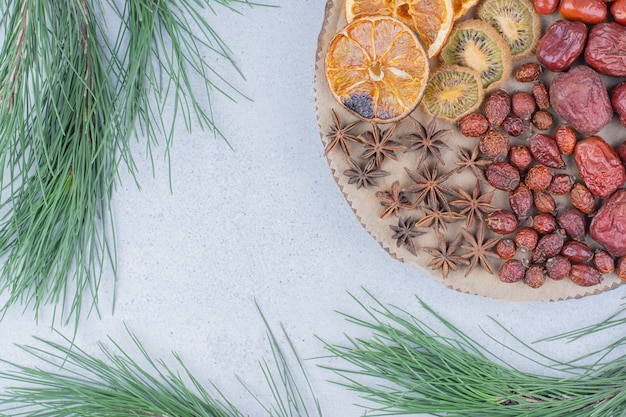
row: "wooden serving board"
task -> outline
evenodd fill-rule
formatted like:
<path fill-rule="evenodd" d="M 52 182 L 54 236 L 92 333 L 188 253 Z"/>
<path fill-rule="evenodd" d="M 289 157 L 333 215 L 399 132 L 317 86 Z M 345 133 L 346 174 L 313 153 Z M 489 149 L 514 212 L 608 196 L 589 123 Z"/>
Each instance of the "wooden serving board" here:
<path fill-rule="evenodd" d="M 398 217 L 392 215 L 384 219 L 380 217 L 381 204 L 375 192 L 390 189 L 393 181 L 399 181 L 401 187 L 408 187 L 413 183 L 404 169 L 418 170 L 418 153 L 397 151 L 398 161 L 386 159 L 380 168 L 390 174 L 377 180 L 377 186 L 357 189 L 356 185 L 347 183 L 349 178 L 343 173 L 349 168 L 345 152 L 338 146 L 326 156 L 329 166 L 334 178 L 358 220 L 367 231 L 394 259 L 411 264 L 417 268 L 426 271 L 449 288 L 460 292 L 515 302 L 532 302 L 562 300 L 596 294 L 619 286 L 621 282 L 615 275 L 605 276 L 600 284 L 590 287 L 582 287 L 574 284 L 567 278 L 561 281 L 546 280 L 544 285 L 536 289 L 532 288 L 521 282 L 507 284 L 500 282 L 496 273 L 503 261 L 495 258 L 492 262 L 496 275 L 490 274 L 478 266 L 466 277 L 463 265 L 459 271 L 451 271 L 447 279 L 442 278 L 440 271 L 433 271 L 427 266 L 433 257 L 418 248 L 425 247 L 437 248 L 437 239 L 433 230 L 419 229 L 428 232 L 414 240 L 418 250 L 416 256 L 403 246 L 398 247 L 389 226 L 398 224 Z M 344 125 L 358 119 L 343 108 L 330 92 L 324 73 L 324 61 L 328 45 L 337 32 L 346 25 L 343 9 L 343 0 L 328 0 L 323 24 L 319 35 L 314 82 L 316 110 L 320 133 L 324 147 L 328 142 L 328 134 L 333 123 L 332 110 L 336 111 Z M 439 167 L 439 172 L 446 172 L 456 168 L 458 147 L 472 150 L 477 144 L 478 139 L 466 138 L 455 131 L 445 138 L 452 151 L 444 151 L 445 165 Z M 626 140 L 626 130 L 615 119 L 598 134 L 614 146 Z M 468 170 L 453 175 L 445 184 L 455 189 L 462 187 L 470 194 L 477 180 Z M 492 203 L 499 207 L 508 209 L 507 193 L 496 190 Z M 446 237 L 449 241 L 458 234 L 461 227 L 465 226 L 465 220 L 448 225 Z M 503 86 L 507 91 L 530 90 L 531 84 L 521 84 L 512 79 Z M 413 130 L 410 120 L 405 119 L 399 126 L 394 135 L 395 139 Z M 364 164 L 360 157 L 363 150 L 362 145 L 350 143 L 352 159 Z M 426 125 L 431 120 L 419 106 L 411 115 Z M 420 218 L 423 214 L 421 210 L 408 210 L 401 213 L 402 217 Z M 357 134 L 371 129 L 371 124 L 363 122 L 359 124 L 353 133 Z M 572 157 L 565 157 L 566 161 L 573 175 L 577 174 Z M 438 129 L 455 129 L 453 125 L 438 120 Z M 562 207 L 568 205 L 568 200 L 558 197 L 556 202 Z M 528 135 L 512 139 L 512 143 L 523 143 Z M 483 193 L 492 190 L 488 184 L 482 184 Z M 544 73 L 543 81 L 550 82 L 549 75 Z M 488 230 L 487 238 L 496 237 Z M 545 29 L 550 22 L 546 19 L 543 23 Z M 596 243 L 590 241 L 591 247 L 599 247 Z M 527 60 L 514 63 L 514 67 Z M 390 126 L 381 125 L 383 131 Z M 433 61 L 431 70 L 437 65 Z M 518 251 L 519 258 L 525 256 Z M 432 161 L 428 159 L 427 164 L 432 165 Z"/>

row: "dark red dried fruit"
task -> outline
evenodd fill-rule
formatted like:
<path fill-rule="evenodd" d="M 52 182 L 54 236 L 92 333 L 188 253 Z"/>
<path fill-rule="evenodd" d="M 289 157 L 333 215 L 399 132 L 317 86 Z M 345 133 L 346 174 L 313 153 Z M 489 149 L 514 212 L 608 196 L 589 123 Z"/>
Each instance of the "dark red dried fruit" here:
<path fill-rule="evenodd" d="M 613 111 L 606 88 L 600 75 L 588 66 L 580 65 L 573 68 L 566 73 L 560 73 L 553 80 L 550 86 L 550 100 L 556 113 L 564 119 L 566 123 L 585 136 L 594 135 L 609 123 L 613 115 Z"/>
<path fill-rule="evenodd" d="M 613 107 L 618 115 L 621 124 L 626 127 L 626 82 L 622 82 L 613 89 L 611 95 L 611 102 Z"/>
<path fill-rule="evenodd" d="M 555 132 L 554 137 L 558 147 L 561 154 L 568 155 L 572 154 L 577 141 L 576 134 L 575 130 L 569 126 L 565 125 L 561 125 L 557 127 Z"/>
<path fill-rule="evenodd" d="M 509 162 L 521 172 L 525 172 L 529 168 L 533 161 L 532 155 L 530 151 L 526 145 L 517 144 L 512 146 L 509 152 Z"/>
<path fill-rule="evenodd" d="M 523 227 L 518 230 L 514 238 L 514 241 L 517 246 L 522 252 L 531 251 L 535 249 L 537 245 L 539 239 L 539 235 L 537 231 L 530 227 Z"/>
<path fill-rule="evenodd" d="M 573 181 L 572 177 L 568 174 L 558 174 L 554 176 L 549 188 L 550 193 L 561 196 L 562 195 L 567 195 L 571 190 L 573 186 Z"/>
<path fill-rule="evenodd" d="M 515 167 L 505 162 L 495 162 L 487 167 L 485 170 L 485 175 L 489 184 L 496 189 L 507 191 L 513 190 L 520 184 L 520 173 Z"/>
<path fill-rule="evenodd" d="M 571 262 L 566 258 L 558 254 L 557 256 L 549 258 L 546 262 L 545 269 L 548 277 L 554 280 L 562 280 L 569 276 L 571 269 Z"/>
<path fill-rule="evenodd" d="M 589 190 L 595 195 L 600 198 L 605 198 L 609 196 L 616 190 L 623 185 L 626 180 L 626 170 L 618 155 L 608 143 L 598 136 L 592 136 L 578 142 L 574 150 L 574 158 L 581 178 Z"/>
<path fill-rule="evenodd" d="M 501 89 L 491 94 L 484 100 L 484 111 L 487 119 L 491 127 L 494 128 L 499 127 L 511 110 L 511 98 L 505 90 Z"/>
<path fill-rule="evenodd" d="M 626 190 L 620 189 L 613 194 L 597 212 L 591 222 L 589 230 L 592 238 L 602 245 L 612 255 L 618 257 L 626 255 Z"/>
<path fill-rule="evenodd" d="M 596 250 L 593 259 L 593 263 L 596 269 L 601 273 L 606 275 L 614 272 L 615 268 L 615 261 L 613 257 L 607 252 L 603 250 Z"/>
<path fill-rule="evenodd" d="M 610 8 L 610 12 L 615 22 L 616 22 L 626 27 L 626 0 L 617 0 L 612 3 Z"/>
<path fill-rule="evenodd" d="M 593 25 L 603 22 L 606 18 L 608 11 L 608 6 L 603 0 L 561 0 L 558 9 L 561 16 L 566 19 L 572 21 L 578 21 Z"/>
<path fill-rule="evenodd" d="M 486 227 L 495 233 L 503 235 L 513 233 L 517 229 L 519 225 L 519 221 L 517 217 L 513 212 L 506 210 L 497 210 L 488 214 L 485 219 L 485 223 Z"/>
<path fill-rule="evenodd" d="M 518 91 L 513 94 L 511 98 L 511 111 L 517 116 L 524 120 L 530 120 L 532 116 L 536 109 L 536 103 L 534 98 L 531 93 L 523 91 Z"/>
<path fill-rule="evenodd" d="M 530 127 L 529 123 L 516 116 L 507 116 L 503 122 L 501 127 L 507 134 L 513 137 L 518 137 L 525 133 L 529 131 Z"/>
<path fill-rule="evenodd" d="M 533 136 L 529 140 L 529 149 L 534 158 L 539 162 L 547 167 L 558 169 L 565 168 L 565 164 L 560 153 L 556 140 L 552 137 L 546 134 L 539 133 Z"/>
<path fill-rule="evenodd" d="M 592 214 L 596 209 L 597 203 L 595 197 L 588 189 L 584 184 L 580 183 L 575 183 L 572 188 L 570 192 L 570 199 L 573 206 L 582 212 L 586 214 Z"/>
<path fill-rule="evenodd" d="M 531 265 L 526 271 L 524 278 L 524 283 L 533 288 L 538 288 L 542 286 L 545 282 L 545 271 L 543 265 Z"/>
<path fill-rule="evenodd" d="M 549 130 L 552 126 L 554 122 L 553 116 L 549 112 L 545 110 L 537 110 L 532 117 L 532 122 L 535 127 L 540 130 L 544 131 Z"/>
<path fill-rule="evenodd" d="M 573 283 L 577 285 L 586 287 L 595 285 L 599 284 L 602 280 L 602 275 L 597 269 L 590 265 L 586 264 L 573 264 L 570 273 L 570 277 Z"/>
<path fill-rule="evenodd" d="M 531 89 L 531 93 L 533 96 L 537 105 L 540 110 L 544 110 L 549 109 L 551 105 L 549 95 L 549 90 L 547 86 L 543 83 L 539 82 L 535 82 Z"/>
<path fill-rule="evenodd" d="M 593 257 L 593 252 L 589 246 L 582 242 L 574 240 L 570 240 L 565 242 L 561 251 L 561 255 L 567 258 L 573 263 L 586 263 L 591 261 Z"/>
<path fill-rule="evenodd" d="M 626 27 L 614 22 L 602 22 L 592 27 L 590 31 L 585 49 L 585 61 L 593 68 L 597 71 L 603 74 L 616 77 L 626 77 Z"/>
<path fill-rule="evenodd" d="M 533 218 L 533 222 L 532 226 L 538 233 L 543 234 L 548 234 L 554 232 L 557 228 L 557 223 L 555 218 L 552 214 L 544 213 L 537 213 Z"/>
<path fill-rule="evenodd" d="M 617 261 L 617 268 L 616 274 L 619 279 L 623 281 L 626 281 L 626 256 L 621 256 Z"/>
<path fill-rule="evenodd" d="M 540 238 L 536 247 L 531 256 L 531 263 L 544 263 L 546 260 L 559 254 L 564 244 L 564 237 L 562 233 L 554 232 Z"/>
<path fill-rule="evenodd" d="M 510 259 L 514 257 L 516 253 L 517 248 L 515 243 L 512 239 L 507 238 L 499 240 L 495 247 L 495 251 L 501 259 Z"/>
<path fill-rule="evenodd" d="M 583 22 L 572 22 L 565 20 L 558 20 L 552 23 L 540 40 L 536 49 L 536 56 L 539 62 L 552 71 L 562 71 L 567 70 L 583 51 L 587 36 L 588 28 Z"/>
<path fill-rule="evenodd" d="M 526 271 L 526 269 L 522 262 L 516 259 L 508 259 L 501 267 L 499 273 L 499 278 L 501 282 L 508 283 L 518 282 L 524 278 Z"/>
<path fill-rule="evenodd" d="M 537 191 L 547 189 L 551 183 L 553 178 L 553 174 L 544 165 L 538 164 L 530 168 L 526 175 L 525 184 L 532 190 Z"/>
<path fill-rule="evenodd" d="M 494 129 L 490 129 L 481 138 L 479 142 L 479 151 L 488 159 L 499 162 L 506 160 L 510 147 L 510 143 L 508 138 L 504 132 Z"/>
<path fill-rule="evenodd" d="M 556 211 L 556 203 L 554 199 L 551 194 L 544 190 L 534 192 L 534 204 L 538 211 L 544 213 L 554 214 Z"/>
<path fill-rule="evenodd" d="M 621 144 L 620 144 L 616 150 L 617 153 L 621 161 L 625 164 L 626 164 L 626 141 Z"/>
<path fill-rule="evenodd" d="M 512 211 L 520 218 L 526 218 L 530 213 L 533 206 L 534 200 L 532 192 L 525 184 L 521 183 L 514 190 L 510 191 L 509 196 L 509 205 Z"/>
<path fill-rule="evenodd" d="M 515 73 L 515 77 L 516 81 L 521 82 L 532 82 L 538 79 L 542 71 L 542 69 L 540 65 L 530 62 L 532 63 L 526 63 L 521 65 L 516 68 Z"/>
<path fill-rule="evenodd" d="M 458 123 L 458 129 L 461 134 L 467 137 L 479 137 L 486 133 L 489 127 L 489 124 L 485 116 L 479 113 L 472 113 L 463 117 Z"/>
<path fill-rule="evenodd" d="M 581 240 L 585 239 L 587 230 L 587 222 L 585 214 L 573 207 L 569 207 L 562 210 L 557 214 L 556 219 L 559 226 L 571 238 L 577 240 Z"/>

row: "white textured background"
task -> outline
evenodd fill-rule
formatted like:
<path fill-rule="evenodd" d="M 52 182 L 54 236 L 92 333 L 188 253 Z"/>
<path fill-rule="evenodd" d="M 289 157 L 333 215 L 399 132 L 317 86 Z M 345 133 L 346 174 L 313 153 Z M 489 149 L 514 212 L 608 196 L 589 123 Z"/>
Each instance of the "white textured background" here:
<path fill-rule="evenodd" d="M 337 363 L 321 357 L 326 354 L 318 337 L 330 342 L 344 342 L 344 333 L 354 336 L 365 334 L 339 317 L 338 312 L 362 314 L 348 292 L 364 297 L 364 287 L 385 303 L 395 304 L 433 323 L 432 318 L 423 315 L 416 302 L 417 295 L 444 316 L 502 356 L 530 371 L 541 369 L 507 353 L 482 333 L 481 328 L 495 331 L 492 316 L 528 342 L 592 322 L 617 309 L 625 292 L 623 288 L 583 299 L 522 306 L 453 292 L 432 278 L 394 260 L 363 230 L 335 183 L 323 155 L 313 96 L 313 79 L 317 38 L 323 19 L 325 0 L 280 1 L 281 9 L 245 9 L 243 17 L 220 12 L 220 19 L 207 16 L 229 46 L 247 80 L 232 79 L 254 102 L 241 100 L 236 104 L 216 97 L 215 107 L 222 128 L 235 150 L 195 128 L 191 135 L 179 130 L 171 156 L 172 193 L 168 181 L 168 166 L 160 158 L 156 160 L 154 177 L 142 143 L 136 145 L 142 191 L 138 191 L 132 179 L 126 175 L 114 198 L 119 264 L 115 313 L 111 314 L 113 287 L 110 275 L 101 289 L 101 317 L 93 315 L 81 321 L 75 343 L 91 351 L 95 342 L 111 336 L 123 346 L 131 346 L 123 325 L 132 329 L 153 355 L 174 364 L 170 352 L 177 351 L 200 381 L 213 381 L 246 415 L 263 415 L 259 407 L 236 380 L 238 375 L 263 396 L 269 395 L 257 361 L 270 355 L 264 327 L 254 304 L 256 300 L 273 326 L 283 323 L 301 356 L 307 359 L 306 366 L 326 416 L 350 417 L 363 415 L 357 396 L 327 381 L 335 377 L 317 366 Z M 32 360 L 14 346 L 32 342 L 32 336 L 55 338 L 49 327 L 52 309 L 45 311 L 38 324 L 18 307 L 11 310 L 0 323 L 0 356 L 26 365 Z M 540 346 L 550 354 L 568 359 L 603 344 L 609 335 L 575 344 L 555 343 Z M 71 337 L 71 327 L 58 329 Z"/>

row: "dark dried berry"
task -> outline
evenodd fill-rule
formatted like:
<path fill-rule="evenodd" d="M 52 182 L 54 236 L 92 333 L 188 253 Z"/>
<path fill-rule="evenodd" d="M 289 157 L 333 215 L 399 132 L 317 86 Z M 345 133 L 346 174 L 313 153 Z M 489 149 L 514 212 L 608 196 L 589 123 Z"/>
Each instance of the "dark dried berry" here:
<path fill-rule="evenodd" d="M 524 278 L 524 283 L 533 288 L 538 288 L 542 286 L 545 282 L 545 268 L 541 265 L 531 265 L 526 271 Z"/>
<path fill-rule="evenodd" d="M 521 172 L 525 172 L 529 168 L 533 161 L 532 155 L 528 147 L 524 145 L 517 144 L 512 146 L 509 152 L 509 162 Z"/>
<path fill-rule="evenodd" d="M 532 122 L 535 127 L 540 130 L 544 131 L 549 130 L 552 126 L 554 122 L 554 118 L 548 111 L 544 110 L 537 110 L 532 117 Z"/>
<path fill-rule="evenodd" d="M 526 175 L 525 183 L 530 189 L 535 191 L 544 190 L 548 188 L 553 178 L 553 174 L 544 165 L 538 164 L 530 168 Z"/>
<path fill-rule="evenodd" d="M 516 253 L 517 248 L 515 243 L 512 239 L 506 238 L 499 240 L 495 247 L 495 251 L 498 256 L 503 259 L 510 259 L 514 257 Z"/>
<path fill-rule="evenodd" d="M 574 240 L 570 240 L 565 242 L 561 251 L 561 255 L 565 256 L 567 258 L 573 263 L 586 263 L 591 261 L 593 257 L 593 252 L 589 246 L 582 242 Z"/>
<path fill-rule="evenodd" d="M 506 283 L 510 283 L 517 282 L 523 279 L 526 273 L 526 269 L 522 262 L 516 259 L 509 259 L 502 265 L 499 271 L 499 277 L 500 281 Z"/>
<path fill-rule="evenodd" d="M 486 227 L 495 233 L 503 235 L 513 233 L 517 229 L 519 225 L 519 221 L 517 217 L 513 212 L 506 210 L 497 210 L 488 214 L 485 219 L 485 223 Z"/>
<path fill-rule="evenodd" d="M 617 261 L 617 267 L 616 274 L 619 279 L 623 281 L 626 281 L 626 256 L 621 256 Z"/>
<path fill-rule="evenodd" d="M 535 63 L 525 63 L 516 68 L 515 73 L 515 77 L 516 81 L 521 82 L 531 82 L 536 81 L 539 77 L 542 71 L 541 66 Z"/>
<path fill-rule="evenodd" d="M 514 190 L 510 191 L 509 196 L 509 205 L 511 209 L 518 217 L 522 219 L 528 217 L 530 213 L 533 206 L 533 195 L 531 190 L 524 184 L 520 183 Z"/>
<path fill-rule="evenodd" d="M 460 133 L 467 137 L 479 137 L 483 135 L 489 129 L 489 124 L 485 116 L 479 113 L 472 113 L 463 117 L 458 123 L 458 128 Z"/>
<path fill-rule="evenodd" d="M 515 167 L 505 162 L 495 162 L 487 167 L 485 170 L 485 175 L 489 184 L 496 189 L 507 191 L 513 190 L 520 184 L 520 173 Z"/>
<path fill-rule="evenodd" d="M 582 212 L 586 214 L 592 214 L 596 210 L 597 204 L 595 197 L 587 188 L 584 184 L 580 183 L 575 183 L 572 188 L 570 192 L 570 199 L 573 206 Z"/>
<path fill-rule="evenodd" d="M 551 194 L 544 190 L 534 192 L 534 204 L 538 211 L 544 213 L 554 214 L 556 211 L 556 203 L 554 199 Z"/>
<path fill-rule="evenodd" d="M 533 251 L 536 247 L 539 239 L 539 235 L 537 231 L 530 227 L 523 227 L 518 230 L 514 238 L 514 241 L 518 248 L 523 252 L 529 251 Z"/>
<path fill-rule="evenodd" d="M 507 116 L 502 124 L 502 129 L 509 135 L 513 137 L 518 137 L 525 133 L 529 131 L 530 127 L 529 123 L 516 116 Z"/>
<path fill-rule="evenodd" d="M 551 105 L 549 95 L 549 90 L 546 85 L 540 82 L 535 82 L 532 87 L 531 92 L 539 109 L 544 110 L 548 109 Z"/>
<path fill-rule="evenodd" d="M 536 247 L 531 256 L 531 263 L 544 263 L 546 260 L 559 254 L 564 244 L 564 237 L 562 233 L 554 232 L 540 238 Z"/>
<path fill-rule="evenodd" d="M 534 97 L 530 93 L 523 91 L 518 91 L 513 94 L 511 98 L 511 111 L 517 116 L 524 120 L 530 120 L 536 109 L 536 103 Z"/>
<path fill-rule="evenodd" d="M 557 214 L 556 219 L 559 226 L 570 238 L 577 240 L 584 240 L 587 233 L 587 220 L 585 214 L 574 207 L 569 207 L 562 210 Z"/>
<path fill-rule="evenodd" d="M 494 128 L 499 127 L 511 110 L 511 98 L 505 90 L 500 89 L 487 97 L 484 102 L 484 111 L 487 119 L 491 127 Z"/>
<path fill-rule="evenodd" d="M 559 150 L 561 154 L 568 155 L 572 154 L 574 150 L 577 141 L 576 134 L 575 130 L 571 127 L 566 125 L 559 125 L 556 130 L 554 136 L 556 142 Z"/>
<path fill-rule="evenodd" d="M 554 232 L 557 228 L 557 223 L 555 218 L 552 214 L 546 213 L 538 213 L 533 217 L 533 221 L 532 226 L 538 233 L 543 234 L 548 234 Z"/>
<path fill-rule="evenodd" d="M 554 176 L 549 188 L 550 193 L 557 195 L 567 195 L 571 190 L 573 186 L 573 178 L 568 174 L 558 174 Z"/>
<path fill-rule="evenodd" d="M 545 269 L 548 277 L 554 280 L 562 280 L 569 276 L 571 269 L 571 262 L 566 258 L 558 254 L 557 256 L 549 258 L 546 262 Z"/>
<path fill-rule="evenodd" d="M 607 252 L 603 250 L 596 250 L 593 257 L 593 263 L 596 269 L 601 273 L 606 275 L 614 272 L 615 268 L 615 261 L 613 257 Z"/>
<path fill-rule="evenodd" d="M 602 275 L 597 269 L 590 265 L 586 264 L 573 264 L 570 273 L 570 277 L 573 283 L 577 285 L 586 287 L 595 285 L 599 284 L 602 280 Z"/>
<path fill-rule="evenodd" d="M 506 160 L 510 147 L 510 143 L 508 138 L 505 133 L 499 130 L 490 129 L 481 138 L 479 142 L 479 151 L 488 159 L 499 162 Z"/>
<path fill-rule="evenodd" d="M 565 168 L 565 164 L 560 153 L 558 146 L 554 138 L 548 135 L 539 133 L 529 139 L 529 149 L 534 158 L 540 163 L 548 167 L 558 169 Z"/>

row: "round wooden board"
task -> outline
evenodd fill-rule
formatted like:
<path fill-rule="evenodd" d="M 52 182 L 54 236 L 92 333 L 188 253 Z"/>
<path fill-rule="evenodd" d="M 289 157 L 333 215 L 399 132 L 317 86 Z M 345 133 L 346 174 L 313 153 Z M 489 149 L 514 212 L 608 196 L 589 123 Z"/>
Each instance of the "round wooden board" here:
<path fill-rule="evenodd" d="M 432 258 L 427 252 L 418 249 L 416 257 L 403 246 L 397 247 L 390 225 L 397 225 L 398 217 L 392 215 L 381 220 L 380 213 L 381 206 L 375 192 L 390 189 L 393 181 L 399 181 L 401 187 L 409 187 L 412 182 L 405 169 L 418 170 L 418 155 L 414 152 L 397 152 L 398 160 L 385 159 L 380 167 L 390 175 L 377 179 L 377 186 L 357 189 L 356 185 L 347 183 L 349 178 L 343 173 L 349 168 L 346 155 L 338 145 L 334 150 L 328 153 L 327 160 L 333 176 L 359 221 L 372 237 L 394 258 L 426 271 L 449 288 L 460 292 L 515 302 L 534 302 L 562 300 L 596 294 L 619 286 L 621 282 L 614 274 L 605 276 L 600 284 L 590 287 L 583 287 L 573 284 L 568 278 L 561 281 L 547 280 L 541 288 L 534 289 L 521 282 L 510 284 L 500 282 L 496 274 L 502 262 L 499 258 L 492 261 L 496 275 L 490 274 L 478 266 L 466 277 L 464 266 L 458 271 L 452 271 L 444 281 L 439 271 L 432 271 L 427 266 Z M 328 142 L 328 134 L 333 123 L 333 109 L 339 115 L 343 125 L 357 120 L 336 101 L 329 89 L 324 73 L 324 60 L 329 43 L 338 31 L 346 25 L 343 10 L 343 0 L 328 0 L 324 20 L 319 37 L 316 58 L 314 86 L 317 118 L 324 147 Z M 444 152 L 445 165 L 439 165 L 439 172 L 446 172 L 456 167 L 458 147 L 462 147 L 472 151 L 478 140 L 464 137 L 455 131 L 446 137 L 446 142 L 453 150 Z M 598 133 L 614 146 L 626 139 L 625 129 L 615 121 Z M 476 182 L 474 175 L 465 171 L 453 175 L 445 184 L 455 189 L 461 186 L 470 193 Z M 431 230 L 414 240 L 417 247 L 438 247 L 435 232 Z M 445 235 L 448 240 L 453 239 L 465 224 L 463 220 L 449 225 Z M 413 131 L 410 119 L 406 119 L 398 127 L 394 134 L 394 139 Z M 496 191 L 492 203 L 499 207 L 508 208 L 507 195 L 502 191 Z M 508 91 L 524 90 L 529 91 L 530 85 L 510 80 L 503 87 Z M 350 143 L 351 157 L 362 164 L 360 156 L 363 150 L 362 145 Z M 411 115 L 426 126 L 430 119 L 419 106 Z M 418 218 L 424 215 L 421 210 L 405 210 L 400 216 Z M 359 124 L 353 133 L 357 134 L 370 129 L 371 125 L 364 122 Z M 439 129 L 454 129 L 453 125 L 438 120 L 437 125 Z M 574 167 L 573 159 L 566 157 L 567 167 Z M 488 184 L 483 184 L 481 189 L 485 192 L 492 190 Z M 567 200 L 556 199 L 558 204 L 567 206 Z M 487 230 L 486 238 L 496 237 Z M 511 141 L 520 144 L 525 137 Z M 390 126 L 380 125 L 383 132 Z M 544 20 L 544 31 L 550 21 Z M 428 165 L 432 166 L 432 160 L 427 160 Z M 575 168 L 571 173 L 576 174 Z"/>

